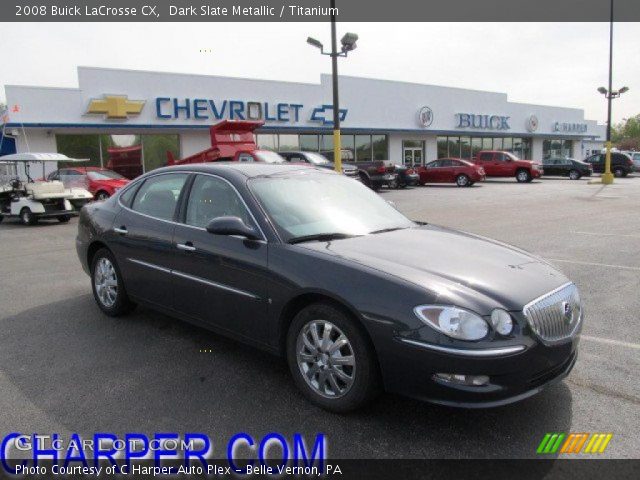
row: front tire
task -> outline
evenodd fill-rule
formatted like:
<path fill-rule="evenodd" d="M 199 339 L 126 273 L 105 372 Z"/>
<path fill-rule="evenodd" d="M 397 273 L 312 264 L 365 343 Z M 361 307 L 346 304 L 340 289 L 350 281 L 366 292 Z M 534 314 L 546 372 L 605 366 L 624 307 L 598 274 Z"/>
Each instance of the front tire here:
<path fill-rule="evenodd" d="M 470 179 L 467 175 L 463 174 L 461 174 L 456 177 L 456 185 L 459 187 L 467 187 L 471 185 Z"/>
<path fill-rule="evenodd" d="M 123 283 L 121 274 L 114 256 L 108 249 L 104 248 L 98 251 L 94 256 L 91 265 L 91 275 L 93 295 L 100 309 L 106 314 L 114 317 L 123 315 L 132 310 L 135 306 L 128 297 Z"/>
<path fill-rule="evenodd" d="M 379 391 L 379 375 L 375 353 L 362 328 L 351 317 L 332 305 L 325 303 L 316 303 L 306 307 L 297 314 L 289 329 L 287 337 L 287 360 L 295 383 L 308 400 L 325 410 L 342 413 L 354 410 L 369 402 Z"/>
<path fill-rule="evenodd" d="M 530 172 L 524 169 L 521 169 L 516 172 L 516 179 L 519 183 L 523 183 L 530 182 L 532 179 Z"/>
<path fill-rule="evenodd" d="M 26 225 L 33 225 L 37 224 L 38 220 L 38 219 L 28 207 L 24 207 L 21 211 L 20 214 L 20 218 L 23 224 Z"/>
<path fill-rule="evenodd" d="M 581 174 L 576 170 L 571 170 L 569 173 L 569 178 L 572 180 L 577 180 L 581 178 Z"/>

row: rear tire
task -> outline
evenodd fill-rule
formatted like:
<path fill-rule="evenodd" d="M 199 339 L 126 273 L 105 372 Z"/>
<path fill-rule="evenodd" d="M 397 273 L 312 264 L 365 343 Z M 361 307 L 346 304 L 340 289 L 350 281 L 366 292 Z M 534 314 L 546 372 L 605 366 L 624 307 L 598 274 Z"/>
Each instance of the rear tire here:
<path fill-rule="evenodd" d="M 23 208 L 20 213 L 20 217 L 23 224 L 26 225 L 33 225 L 37 224 L 38 220 L 38 219 L 31 211 L 28 207 L 23 207 Z"/>
<path fill-rule="evenodd" d="M 380 378 L 375 352 L 361 326 L 353 319 L 338 308 L 328 303 L 315 303 L 304 308 L 294 318 L 287 335 L 287 359 L 295 384 L 310 402 L 326 410 L 342 413 L 357 409 L 373 399 L 380 390 Z"/>
<path fill-rule="evenodd" d="M 134 303 L 130 301 L 126 292 L 120 271 L 114 256 L 108 249 L 102 248 L 95 253 L 91 263 L 91 279 L 93 294 L 97 304 L 102 311 L 106 314 L 113 317 L 124 315 L 129 312 L 135 307 Z"/>
<path fill-rule="evenodd" d="M 390 181 L 389 180 L 388 187 L 390 189 L 396 189 L 400 188 L 399 180 L 397 178 Z"/>
<path fill-rule="evenodd" d="M 57 218 L 60 223 L 67 223 L 70 221 L 71 217 L 70 215 L 60 215 L 62 216 L 58 216 Z"/>
<path fill-rule="evenodd" d="M 532 179 L 530 172 L 524 169 L 521 169 L 516 172 L 516 179 L 519 183 L 523 183 L 530 182 Z"/>
<path fill-rule="evenodd" d="M 614 176 L 618 178 L 622 177 L 624 176 L 624 172 L 622 168 L 616 167 L 613 171 Z"/>
<path fill-rule="evenodd" d="M 571 170 L 569 173 L 569 178 L 572 180 L 577 180 L 581 178 L 581 175 L 579 171 L 575 170 Z"/>

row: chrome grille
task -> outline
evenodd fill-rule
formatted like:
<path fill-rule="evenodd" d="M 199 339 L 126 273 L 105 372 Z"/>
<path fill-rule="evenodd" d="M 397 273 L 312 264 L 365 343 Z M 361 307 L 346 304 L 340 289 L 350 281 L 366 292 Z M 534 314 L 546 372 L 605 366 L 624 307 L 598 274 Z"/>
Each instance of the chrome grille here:
<path fill-rule="evenodd" d="M 573 336 L 577 330 L 582 320 L 582 306 L 577 288 L 573 283 L 569 283 L 532 301 L 523 308 L 523 312 L 530 326 L 536 335 L 546 344 L 552 344 L 561 342 Z"/>

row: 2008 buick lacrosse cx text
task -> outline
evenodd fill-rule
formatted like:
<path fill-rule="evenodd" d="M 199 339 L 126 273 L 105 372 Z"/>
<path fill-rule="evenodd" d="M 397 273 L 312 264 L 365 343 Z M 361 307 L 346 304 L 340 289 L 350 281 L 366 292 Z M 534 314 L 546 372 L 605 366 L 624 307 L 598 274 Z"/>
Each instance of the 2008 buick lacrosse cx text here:
<path fill-rule="evenodd" d="M 105 314 L 119 317 L 139 303 L 285 357 L 295 383 L 310 401 L 330 411 L 343 412 L 356 409 L 384 390 L 440 404 L 465 407 L 491 407 L 524 399 L 566 376 L 574 366 L 584 313 L 576 285 L 544 260 L 518 248 L 487 238 L 408 219 L 380 196 L 357 181 L 326 169 L 290 164 L 217 162 L 160 168 L 142 175 L 105 201 L 90 203 L 81 210 L 76 245 L 81 264 L 90 277 L 96 303 Z"/>

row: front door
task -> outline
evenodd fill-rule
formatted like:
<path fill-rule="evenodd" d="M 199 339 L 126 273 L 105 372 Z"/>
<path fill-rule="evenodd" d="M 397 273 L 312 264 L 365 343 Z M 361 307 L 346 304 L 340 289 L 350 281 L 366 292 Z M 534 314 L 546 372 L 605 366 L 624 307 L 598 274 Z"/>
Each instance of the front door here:
<path fill-rule="evenodd" d="M 405 147 L 403 153 L 404 165 L 411 167 L 417 167 L 423 165 L 423 151 L 421 148 L 409 147 Z"/>
<path fill-rule="evenodd" d="M 186 206 L 174 233 L 175 268 L 173 272 L 174 305 L 177 310 L 200 321 L 236 334 L 256 339 L 265 336 L 265 321 L 268 305 L 267 288 L 268 284 L 267 255 L 268 246 L 266 241 L 256 241 L 234 236 L 210 234 L 205 228 L 212 219 L 224 216 L 240 217 L 247 224 L 259 228 L 239 194 L 232 185 L 220 177 L 207 174 L 198 174 L 195 179 L 190 190 Z"/>

